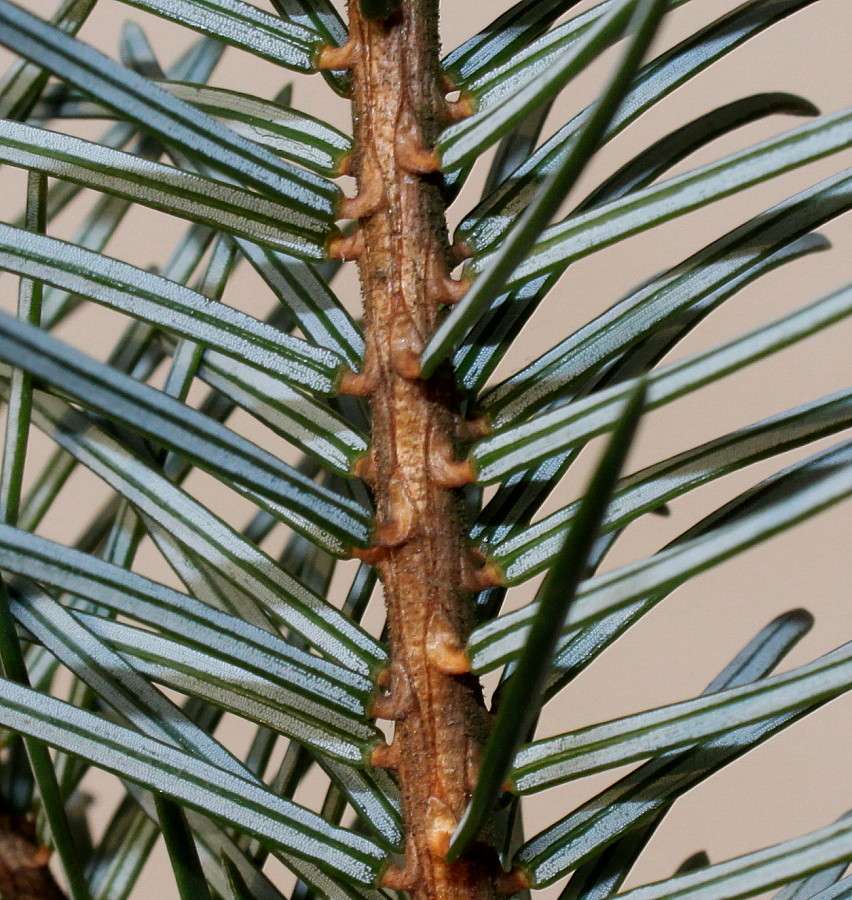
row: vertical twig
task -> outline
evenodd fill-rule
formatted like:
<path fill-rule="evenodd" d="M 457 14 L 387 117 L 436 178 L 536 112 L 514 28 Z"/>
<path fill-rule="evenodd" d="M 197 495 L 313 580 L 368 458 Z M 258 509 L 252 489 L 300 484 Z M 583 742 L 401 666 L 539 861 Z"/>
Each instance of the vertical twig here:
<path fill-rule="evenodd" d="M 452 865 L 446 861 L 446 848 L 476 781 L 479 754 L 489 726 L 478 681 L 470 672 L 464 648 L 471 624 L 470 568 L 457 489 L 470 480 L 470 467 L 454 455 L 459 426 L 459 398 L 448 370 L 421 380 L 418 359 L 423 346 L 438 325 L 441 306 L 454 299 L 455 287 L 448 274 L 449 252 L 434 142 L 441 124 L 449 119 L 438 65 L 437 0 L 404 0 L 387 18 L 365 18 L 360 0 L 350 0 L 350 44 L 323 61 L 330 66 L 350 66 L 354 77 L 355 148 L 351 170 L 358 182 L 358 196 L 344 204 L 342 214 L 359 220 L 354 238 L 332 249 L 358 260 L 365 310 L 366 361 L 364 371 L 345 380 L 344 389 L 367 396 L 373 416 L 373 446 L 360 471 L 375 493 L 378 521 L 374 544 L 365 557 L 376 564 L 384 587 L 392 662 L 384 696 L 375 706 L 375 715 L 395 721 L 394 741 L 375 750 L 374 764 L 394 769 L 399 777 L 408 838 L 404 862 L 385 873 L 384 886 L 409 891 L 416 900 L 486 900 L 494 894 L 497 858 L 491 847 L 475 846 Z"/>

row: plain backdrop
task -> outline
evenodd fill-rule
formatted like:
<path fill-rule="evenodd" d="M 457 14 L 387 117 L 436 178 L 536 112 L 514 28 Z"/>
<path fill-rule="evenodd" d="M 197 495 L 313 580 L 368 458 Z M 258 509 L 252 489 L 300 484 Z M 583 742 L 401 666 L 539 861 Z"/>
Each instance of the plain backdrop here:
<path fill-rule="evenodd" d="M 551 734 L 696 695 L 761 627 L 785 610 L 804 605 L 816 615 L 816 626 L 783 663 L 784 670 L 810 660 L 850 638 L 850 507 L 847 503 L 726 563 L 678 590 L 612 647 L 549 708 L 539 733 Z M 729 767 L 677 802 L 629 879 L 631 885 L 666 877 L 686 856 L 703 847 L 715 862 L 828 824 L 852 805 L 849 699 L 835 701 Z M 749 93 L 786 90 L 806 96 L 827 113 L 848 105 L 852 30 L 849 0 L 821 0 L 743 46 L 647 114 L 602 152 L 583 180 L 575 196 L 662 135 L 703 112 Z M 839 154 L 622 243 L 572 267 L 538 312 L 496 377 L 510 373 L 618 299 L 637 282 L 670 265 L 769 206 L 849 164 L 849 153 Z M 847 322 L 649 416 L 630 466 L 640 467 L 759 419 L 848 386 L 852 329 Z M 851 233 L 848 218 L 822 228 L 835 249 L 787 266 L 742 291 L 708 319 L 670 358 L 681 358 L 770 321 L 849 280 Z M 631 527 L 606 565 L 611 567 L 654 551 L 708 512 L 768 474 L 825 445 L 826 441 L 728 477 L 673 504 L 670 518 L 647 516 Z M 229 51 L 212 82 L 272 97 L 287 79 L 294 81 L 294 104 L 347 129 L 349 108 L 316 78 L 294 77 L 246 54 Z M 186 46 L 189 33 L 114 0 L 102 0 L 80 37 L 114 55 L 122 22 L 131 18 L 144 26 L 166 64 Z M 141 266 L 161 262 L 184 225 L 166 215 L 135 211 L 107 252 Z M 532 834 L 623 773 L 615 771 L 531 797 L 526 825 Z M 80 472 L 68 487 L 66 506 L 46 519 L 43 534 L 70 542 L 100 496 L 95 478 Z M 103 358 L 124 323 L 119 316 L 97 309 L 80 312 L 60 333 L 93 355 Z M 444 48 L 448 51 L 496 16 L 508 2 L 444 2 Z M 774 117 L 716 142 L 675 169 L 682 172 L 799 124 L 802 120 Z M 736 6 L 729 0 L 695 0 L 673 14 L 656 46 L 661 49 Z M 565 91 L 552 116 L 550 130 L 591 99 L 613 58 L 609 55 Z M 177 896 L 165 856 L 158 851 L 133 896 L 171 900 Z M 250 514 L 247 506 L 200 475 L 189 482 L 222 515 L 241 525 Z M 271 300 L 246 270 L 241 272 L 224 301 L 262 316 Z M 22 174 L 7 168 L 0 173 L 3 218 L 10 221 L 21 206 Z M 103 827 L 116 786 L 111 776 L 95 775 L 85 783 L 102 804 L 94 820 Z M 475 203 L 486 171 L 482 165 L 449 215 L 455 220 Z M 544 510 L 557 508 L 575 496 L 589 465 L 586 459 Z M 150 546 L 143 545 L 136 568 L 176 585 Z M 357 278 L 351 266 L 335 285 L 350 309 L 357 312 Z M 70 236 L 84 207 L 74 207 L 51 228 L 55 236 Z M 233 421 L 284 454 L 292 454 L 283 444 L 272 442 L 244 416 Z M 243 746 L 248 729 L 235 722 L 220 733 L 236 747 Z M 321 801 L 322 782 L 314 781 L 296 799 L 315 804 Z M 0 293 L 6 306 L 14 304 L 15 280 L 0 276 Z M 69 123 L 68 130 L 87 137 L 100 133 L 101 124 Z M 47 17 L 55 5 L 47 0 L 24 0 L 34 12 Z M 535 583 L 511 595 L 512 604 L 527 602 Z M 37 443 L 33 459 L 45 459 L 48 447 Z M 541 895 L 555 898 L 561 884 Z"/>

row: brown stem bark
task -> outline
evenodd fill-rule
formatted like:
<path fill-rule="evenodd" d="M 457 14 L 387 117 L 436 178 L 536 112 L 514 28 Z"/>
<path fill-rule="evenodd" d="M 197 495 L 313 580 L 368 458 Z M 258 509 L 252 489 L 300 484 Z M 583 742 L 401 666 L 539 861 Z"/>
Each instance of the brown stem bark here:
<path fill-rule="evenodd" d="M 57 884 L 48 866 L 50 851 L 40 846 L 36 838 L 35 829 L 31 821 L 14 813 L 3 802 L 0 806 L 0 896 L 5 900 L 66 900 L 66 896 Z"/>
<path fill-rule="evenodd" d="M 392 662 L 386 696 L 375 706 L 375 715 L 396 720 L 393 744 L 375 753 L 375 763 L 395 768 L 400 782 L 408 837 L 405 864 L 386 873 L 384 885 L 409 891 L 415 900 L 484 900 L 494 896 L 495 854 L 480 846 L 452 865 L 445 860 L 448 841 L 466 805 L 477 776 L 478 756 L 489 724 L 478 682 L 470 673 L 464 649 L 470 626 L 470 592 L 464 587 L 469 567 L 456 488 L 470 479 L 468 466 L 454 458 L 459 402 L 447 373 L 421 381 L 417 357 L 437 325 L 440 305 L 451 299 L 446 228 L 432 145 L 448 113 L 438 68 L 437 0 L 406 0 L 386 22 L 362 18 L 357 0 L 350 0 L 350 61 L 354 76 L 355 151 L 350 171 L 356 176 L 359 194 L 343 208 L 359 219 L 358 239 L 350 245 L 358 259 L 365 306 L 366 362 L 364 373 L 347 379 L 346 389 L 369 396 L 373 420 L 373 445 L 361 472 L 374 491 L 379 523 L 371 556 L 379 568 L 387 605 Z"/>

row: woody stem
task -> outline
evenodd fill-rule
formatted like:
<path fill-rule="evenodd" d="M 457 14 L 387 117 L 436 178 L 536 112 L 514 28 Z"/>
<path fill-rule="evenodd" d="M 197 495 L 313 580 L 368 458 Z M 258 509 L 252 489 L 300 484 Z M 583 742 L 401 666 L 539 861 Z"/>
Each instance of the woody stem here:
<path fill-rule="evenodd" d="M 457 488 L 469 478 L 468 467 L 454 458 L 459 399 L 447 370 L 425 381 L 419 377 L 418 356 L 438 323 L 440 306 L 446 300 L 448 241 L 433 145 L 447 108 L 440 86 L 436 0 L 405 0 L 388 20 L 364 19 L 358 0 L 350 0 L 350 26 L 354 88 L 355 150 L 352 167 L 358 183 L 358 198 L 348 206 L 359 214 L 358 262 L 365 306 L 366 370 L 349 387 L 368 395 L 373 421 L 373 441 L 369 459 L 361 471 L 373 490 L 379 520 L 372 553 L 383 583 L 388 617 L 392 665 L 389 692 L 375 712 L 396 720 L 393 748 L 377 753 L 376 762 L 397 769 L 408 837 L 404 868 L 392 869 L 385 877 L 385 886 L 409 890 L 414 900 L 485 900 L 493 895 L 494 855 L 478 847 L 454 864 L 445 862 L 447 844 L 475 783 L 479 753 L 488 726 L 479 683 L 470 673 L 464 648 L 471 624 L 470 594 L 463 584 L 469 566 Z"/>

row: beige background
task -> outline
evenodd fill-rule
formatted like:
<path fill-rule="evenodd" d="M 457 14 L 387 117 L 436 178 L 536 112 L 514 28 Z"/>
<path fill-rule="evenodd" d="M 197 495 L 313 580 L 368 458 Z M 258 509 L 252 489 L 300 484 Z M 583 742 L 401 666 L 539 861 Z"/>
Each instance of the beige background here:
<path fill-rule="evenodd" d="M 780 612 L 805 605 L 818 617 L 814 630 L 790 655 L 784 668 L 800 665 L 850 637 L 849 558 L 850 508 L 847 504 L 722 566 L 676 592 L 613 647 L 549 711 L 540 734 L 553 733 L 695 695 L 757 630 Z M 716 861 L 823 826 L 852 805 L 849 715 L 849 698 L 833 703 L 733 765 L 678 802 L 629 880 L 632 885 L 664 877 L 687 855 L 704 847 Z M 849 0 L 822 0 L 739 49 L 636 123 L 600 155 L 576 196 L 629 156 L 689 118 L 750 92 L 784 90 L 803 94 L 829 113 L 848 104 L 852 29 Z M 507 374 L 618 298 L 636 282 L 673 263 L 773 203 L 850 163 L 839 154 L 627 242 L 572 267 L 525 332 L 526 341 L 500 371 Z M 849 385 L 851 328 L 847 323 L 650 416 L 631 465 L 639 467 L 763 417 Z M 671 358 L 679 358 L 773 319 L 848 280 L 851 236 L 848 218 L 821 229 L 834 242 L 834 250 L 790 265 L 748 288 L 714 314 Z M 634 525 L 610 565 L 648 554 L 730 497 L 804 453 L 787 455 L 726 479 L 676 503 L 668 520 L 650 516 Z M 186 32 L 111 0 L 103 0 L 81 36 L 113 54 L 121 21 L 131 17 L 146 26 L 167 63 L 185 46 Z M 159 259 L 183 226 L 176 220 L 143 212 L 135 213 L 109 252 L 143 266 Z M 288 75 L 244 54 L 228 53 L 213 82 L 272 96 Z M 531 798 L 529 824 L 536 831 L 622 773 L 618 772 L 573 784 Z M 509 5 L 504 2 L 444 2 L 445 48 L 450 49 Z M 98 485 L 83 473 L 73 479 L 64 513 L 50 516 L 43 531 L 52 537 L 69 539 L 92 504 Z M 103 357 L 122 324 L 119 316 L 82 314 L 63 334 L 91 353 Z M 663 47 L 736 6 L 728 0 L 695 0 L 673 14 L 658 46 Z M 345 128 L 349 109 L 317 80 L 296 77 L 295 103 Z M 685 170 L 800 123 L 775 117 L 718 142 L 678 167 Z M 555 124 L 592 97 L 611 56 L 567 90 L 552 119 Z M 140 883 L 135 897 L 177 897 L 162 853 Z M 269 301 L 246 272 L 242 274 L 225 300 L 260 314 Z M 230 497 L 210 493 L 211 482 L 200 477 L 192 483 L 216 509 L 241 524 L 248 508 Z M 20 206 L 22 183 L 17 172 L 0 171 L 4 219 Z M 450 214 L 457 218 L 474 203 L 482 170 Z M 341 278 L 339 292 L 356 309 L 356 279 L 351 271 Z M 553 509 L 570 499 L 580 482 L 574 477 L 546 507 Z M 69 234 L 81 210 L 73 210 L 56 226 L 55 235 Z M 139 568 L 150 573 L 158 562 L 149 546 L 140 555 Z M 14 279 L 2 276 L 0 290 L 5 303 L 14 302 Z M 54 6 L 48 0 L 26 0 L 27 7 L 46 17 Z M 99 775 L 86 787 L 108 790 L 113 780 Z M 100 125 L 75 127 L 75 134 L 96 135 Z M 229 732 L 239 747 L 246 729 L 234 728 Z M 325 93 L 327 107 L 318 113 L 316 104 Z M 556 897 L 560 885 L 541 896 Z"/>

